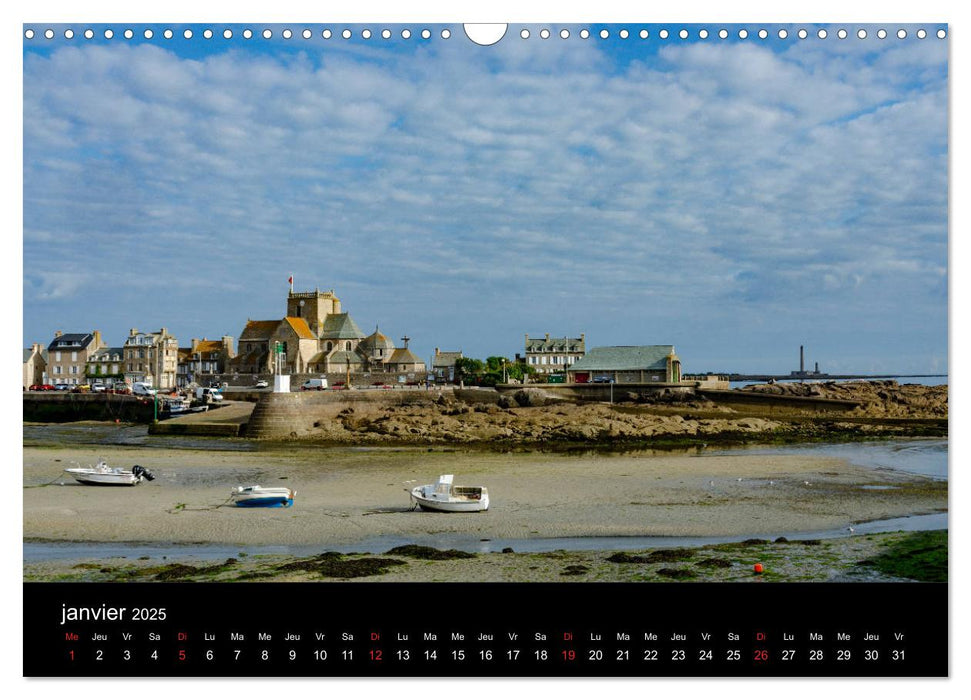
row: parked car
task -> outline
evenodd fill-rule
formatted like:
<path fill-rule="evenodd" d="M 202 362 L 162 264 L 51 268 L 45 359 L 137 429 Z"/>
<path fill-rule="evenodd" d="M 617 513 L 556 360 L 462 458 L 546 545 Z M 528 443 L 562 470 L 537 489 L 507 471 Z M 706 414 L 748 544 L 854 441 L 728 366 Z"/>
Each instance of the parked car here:
<path fill-rule="evenodd" d="M 268 382 L 265 380 L 260 380 L 255 383 L 254 387 L 259 389 L 260 388 L 268 388 Z"/>
<path fill-rule="evenodd" d="M 324 390 L 328 388 L 328 383 L 326 378 L 310 378 L 301 385 L 301 390 L 305 391 L 312 390 Z"/>
<path fill-rule="evenodd" d="M 55 390 L 55 386 L 48 384 L 37 384 L 29 386 L 29 391 L 51 391 Z"/>
<path fill-rule="evenodd" d="M 106 391 L 107 387 L 102 382 L 97 382 L 91 385 L 91 390 L 94 392 L 102 393 Z"/>
<path fill-rule="evenodd" d="M 54 385 L 54 389 L 58 391 L 69 391 L 73 388 L 72 385 L 65 383 L 59 383 Z"/>
<path fill-rule="evenodd" d="M 91 386 L 87 384 L 81 384 L 76 386 L 72 389 L 72 393 L 89 393 L 91 390 Z"/>
<path fill-rule="evenodd" d="M 118 383 L 113 385 L 110 390 L 112 392 L 110 393 L 127 395 L 132 393 L 131 388 L 126 384 L 122 383 Z"/>
<path fill-rule="evenodd" d="M 612 383 L 612 378 L 608 376 L 598 376 L 593 379 L 593 383 Z"/>

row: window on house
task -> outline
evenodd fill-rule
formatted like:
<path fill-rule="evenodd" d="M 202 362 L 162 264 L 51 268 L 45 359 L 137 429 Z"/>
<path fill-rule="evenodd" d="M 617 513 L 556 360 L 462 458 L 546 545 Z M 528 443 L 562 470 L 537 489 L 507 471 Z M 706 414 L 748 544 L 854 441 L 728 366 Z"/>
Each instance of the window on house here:
<path fill-rule="evenodd" d="M 346 351 L 350 351 L 351 349 L 351 342 L 349 341 L 347 341 L 345 345 L 345 349 Z"/>
<path fill-rule="evenodd" d="M 61 354 L 60 352 L 56 352 L 55 355 L 55 360 L 57 361 L 61 361 Z"/>
<path fill-rule="evenodd" d="M 73 361 L 77 361 L 78 357 L 77 356 L 77 352 L 75 351 L 71 353 L 71 360 Z"/>

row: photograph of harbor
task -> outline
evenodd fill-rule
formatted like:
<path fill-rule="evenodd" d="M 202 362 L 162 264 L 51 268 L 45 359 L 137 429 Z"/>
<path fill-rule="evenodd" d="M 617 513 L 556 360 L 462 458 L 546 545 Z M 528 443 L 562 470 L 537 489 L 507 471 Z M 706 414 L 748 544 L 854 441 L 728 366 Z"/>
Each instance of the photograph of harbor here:
<path fill-rule="evenodd" d="M 683 37 L 659 25 L 509 25 L 496 44 L 479 46 L 457 25 L 161 25 L 26 25 L 23 52 L 23 576 L 25 582 L 515 582 L 945 582 L 948 566 L 948 39 L 942 25 L 770 25 L 688 26 Z"/>

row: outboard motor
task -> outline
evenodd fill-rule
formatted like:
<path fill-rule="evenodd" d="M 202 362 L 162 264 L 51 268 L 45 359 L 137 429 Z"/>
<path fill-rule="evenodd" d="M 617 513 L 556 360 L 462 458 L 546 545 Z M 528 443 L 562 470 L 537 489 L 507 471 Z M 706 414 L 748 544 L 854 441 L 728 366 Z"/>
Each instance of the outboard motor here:
<path fill-rule="evenodd" d="M 135 477 L 139 479 L 143 479 L 150 481 L 154 480 L 154 475 L 149 471 L 140 465 L 136 465 L 132 468 L 132 472 Z"/>

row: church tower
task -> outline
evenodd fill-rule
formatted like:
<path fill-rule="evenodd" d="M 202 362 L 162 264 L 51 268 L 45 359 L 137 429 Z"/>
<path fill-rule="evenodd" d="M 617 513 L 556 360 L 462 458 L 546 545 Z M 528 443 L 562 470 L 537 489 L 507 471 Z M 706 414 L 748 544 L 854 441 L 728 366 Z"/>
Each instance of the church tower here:
<path fill-rule="evenodd" d="M 316 288 L 313 292 L 289 292 L 287 302 L 287 316 L 304 319 L 315 336 L 319 337 L 328 315 L 341 313 L 341 303 L 332 290 L 323 292 Z"/>

